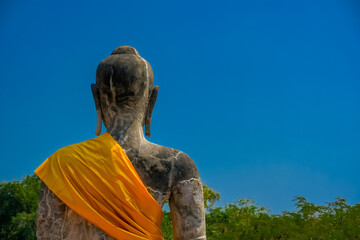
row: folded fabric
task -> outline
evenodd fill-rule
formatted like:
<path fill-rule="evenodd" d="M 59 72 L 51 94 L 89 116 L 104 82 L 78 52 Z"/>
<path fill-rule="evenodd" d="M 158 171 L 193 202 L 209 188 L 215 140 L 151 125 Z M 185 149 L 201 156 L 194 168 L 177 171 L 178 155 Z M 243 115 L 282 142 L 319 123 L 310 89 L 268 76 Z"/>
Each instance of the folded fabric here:
<path fill-rule="evenodd" d="M 80 143 L 67 146 L 57 151 L 40 165 L 35 172 L 55 195 L 61 199 L 65 204 L 87 220 L 113 237 L 117 239 L 134 240 L 146 239 L 157 240 L 164 239 L 160 229 L 162 218 L 162 208 L 157 202 L 149 193 L 137 173 L 125 152 L 117 142 L 109 133 L 105 132 L 99 137 Z"/>

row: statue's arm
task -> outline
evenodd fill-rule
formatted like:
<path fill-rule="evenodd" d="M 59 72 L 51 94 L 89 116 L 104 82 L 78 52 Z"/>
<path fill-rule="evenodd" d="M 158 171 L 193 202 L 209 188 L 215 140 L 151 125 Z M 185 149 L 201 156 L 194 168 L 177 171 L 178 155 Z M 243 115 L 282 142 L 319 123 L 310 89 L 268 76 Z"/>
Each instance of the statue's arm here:
<path fill-rule="evenodd" d="M 205 216 L 202 184 L 195 164 L 190 157 L 183 153 L 182 153 L 175 159 L 174 168 L 174 177 L 173 179 L 174 183 L 172 187 L 171 195 L 169 201 L 172 221 L 174 232 L 174 236 L 176 240 L 202 240 L 206 239 L 205 222 Z"/>

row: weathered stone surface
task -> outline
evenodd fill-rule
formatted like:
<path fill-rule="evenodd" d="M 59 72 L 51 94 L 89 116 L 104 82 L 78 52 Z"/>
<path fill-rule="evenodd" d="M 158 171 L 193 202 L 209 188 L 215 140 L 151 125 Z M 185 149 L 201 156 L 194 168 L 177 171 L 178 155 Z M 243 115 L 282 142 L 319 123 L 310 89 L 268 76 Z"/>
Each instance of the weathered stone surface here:
<path fill-rule="evenodd" d="M 43 182 L 41 189 L 38 212 L 37 227 L 37 240 L 73 240 L 77 239 L 82 240 L 113 240 L 113 238 L 105 233 L 83 218 L 66 205 L 48 189 L 46 185 Z"/>
<path fill-rule="evenodd" d="M 98 67 L 96 77 L 96 85 L 93 91 L 98 114 L 98 119 L 102 119 L 107 130 L 125 151 L 149 192 L 162 207 L 165 201 L 169 200 L 175 236 L 175 239 L 205 239 L 205 216 L 203 203 L 202 186 L 198 171 L 194 162 L 189 156 L 180 151 L 151 143 L 146 140 L 143 133 L 143 125 L 145 125 L 147 135 L 150 135 L 150 124 L 152 112 L 156 99 L 158 87 L 153 87 L 153 74 L 150 66 L 145 59 L 141 58 L 136 50 L 130 47 L 121 47 L 114 50 L 112 54 L 101 62 Z M 37 239 L 92 239 L 96 240 L 112 238 L 77 214 L 63 203 L 43 184 L 39 204 L 37 226 Z"/>

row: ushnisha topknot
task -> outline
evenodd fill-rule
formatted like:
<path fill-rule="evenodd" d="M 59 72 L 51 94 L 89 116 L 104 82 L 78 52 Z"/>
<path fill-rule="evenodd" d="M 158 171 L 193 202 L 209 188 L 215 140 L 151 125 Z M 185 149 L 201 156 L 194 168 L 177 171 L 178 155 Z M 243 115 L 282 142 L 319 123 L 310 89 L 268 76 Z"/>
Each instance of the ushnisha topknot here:
<path fill-rule="evenodd" d="M 123 46 L 116 48 L 111 54 L 111 55 L 120 54 L 130 54 L 138 56 L 140 56 L 138 52 L 135 48 L 128 46 Z"/>

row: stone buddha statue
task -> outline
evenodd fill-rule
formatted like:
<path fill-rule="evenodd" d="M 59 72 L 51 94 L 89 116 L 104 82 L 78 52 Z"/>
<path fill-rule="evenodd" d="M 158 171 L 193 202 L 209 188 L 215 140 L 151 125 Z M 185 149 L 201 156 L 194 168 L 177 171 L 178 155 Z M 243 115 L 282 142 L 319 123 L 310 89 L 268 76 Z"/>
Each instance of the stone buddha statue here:
<path fill-rule="evenodd" d="M 153 87 L 153 73 L 150 64 L 140 56 L 136 49 L 128 46 L 123 46 L 114 50 L 110 56 L 101 61 L 96 71 L 96 84 L 91 85 L 97 113 L 97 124 L 96 135 L 100 135 L 102 122 L 106 128 L 106 134 L 110 134 L 113 139 L 122 147 L 148 192 L 156 201 L 162 207 L 166 201 L 169 201 L 171 216 L 175 239 L 181 240 L 200 239 L 206 239 L 205 232 L 205 218 L 202 185 L 197 168 L 193 160 L 183 152 L 149 142 L 145 139 L 143 129 L 144 125 L 146 135 L 150 137 L 150 123 L 159 88 L 158 86 Z M 47 185 L 43 183 L 39 202 L 37 224 L 37 236 L 38 240 L 53 239 L 89 239 L 93 240 L 108 239 L 114 239 L 112 236 L 84 218 L 58 198 Z"/>

